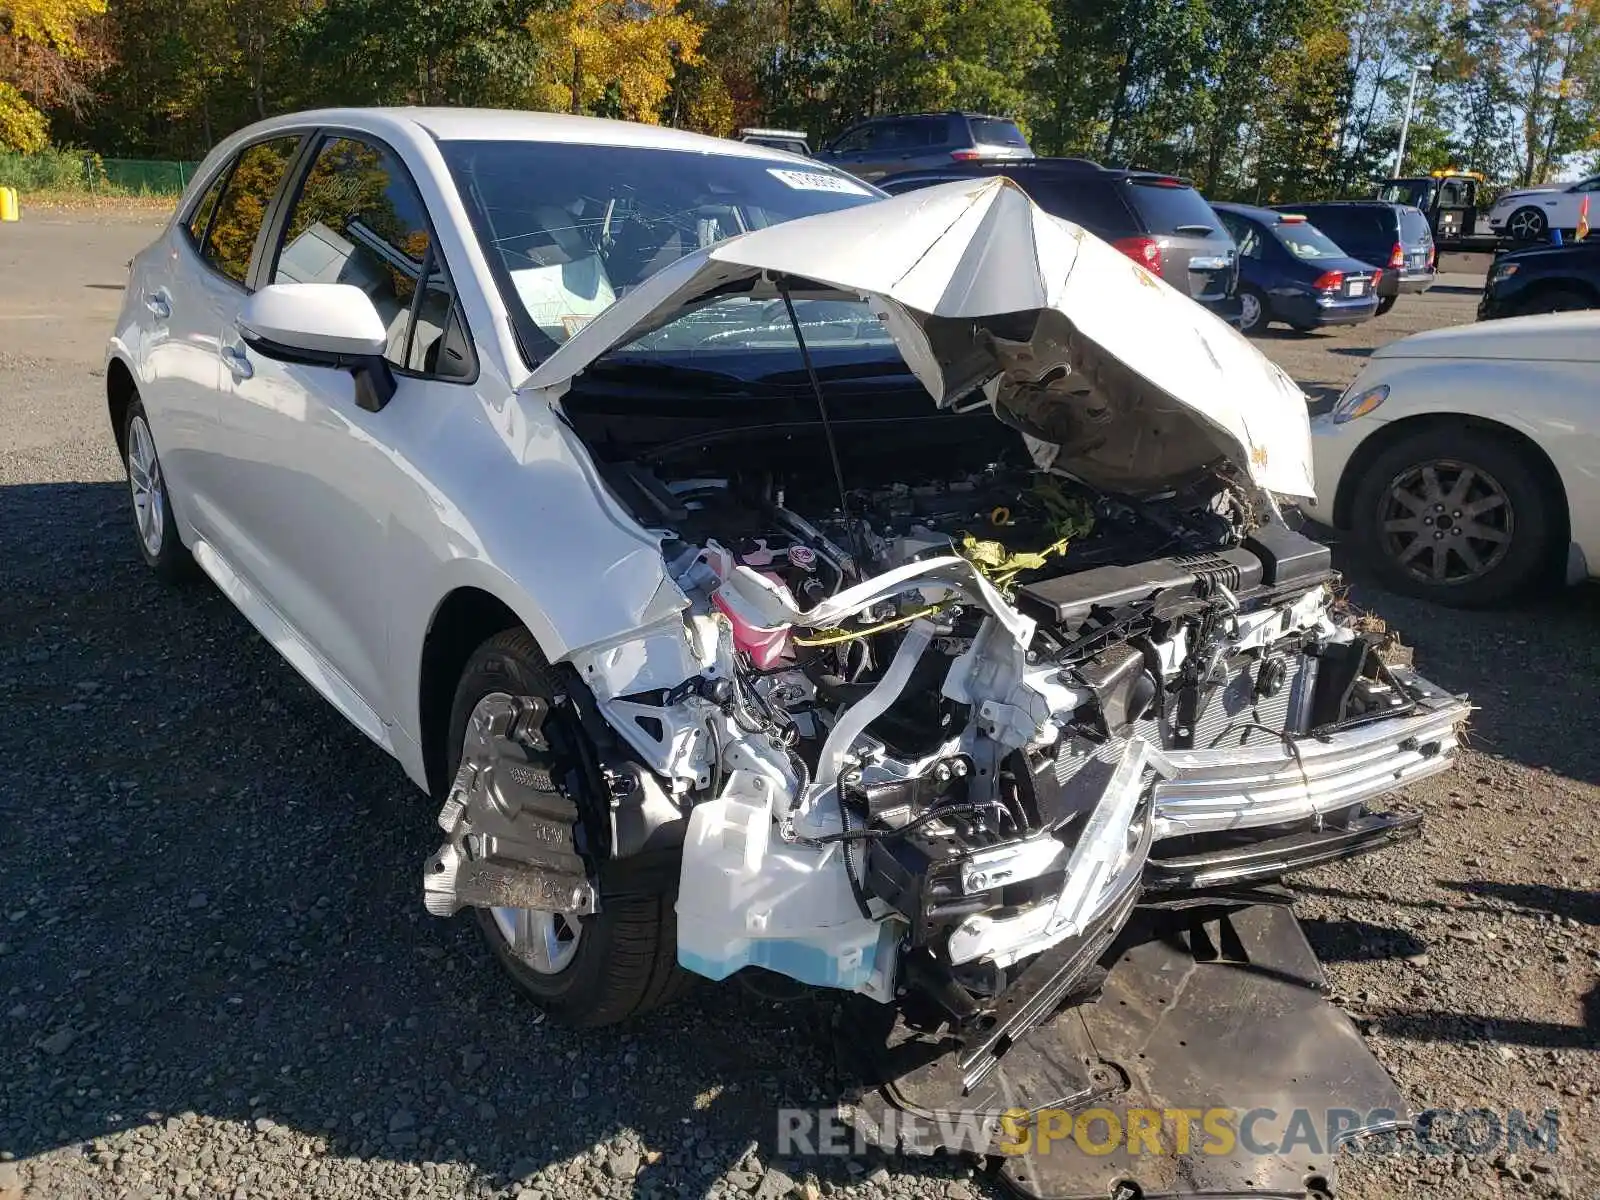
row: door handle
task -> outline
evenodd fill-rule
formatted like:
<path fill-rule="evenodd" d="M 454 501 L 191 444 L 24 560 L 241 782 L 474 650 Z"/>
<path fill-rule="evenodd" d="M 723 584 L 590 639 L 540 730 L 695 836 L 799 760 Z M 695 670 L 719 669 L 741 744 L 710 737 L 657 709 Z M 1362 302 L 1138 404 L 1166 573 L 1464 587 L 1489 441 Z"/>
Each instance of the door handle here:
<path fill-rule="evenodd" d="M 171 314 L 170 300 L 164 289 L 155 292 L 147 293 L 144 298 L 144 302 L 146 309 L 159 319 L 164 320 L 169 318 Z"/>
<path fill-rule="evenodd" d="M 243 349 L 239 347 L 224 344 L 220 350 L 220 356 L 230 372 L 236 379 L 250 379 L 253 375 L 253 367 Z"/>

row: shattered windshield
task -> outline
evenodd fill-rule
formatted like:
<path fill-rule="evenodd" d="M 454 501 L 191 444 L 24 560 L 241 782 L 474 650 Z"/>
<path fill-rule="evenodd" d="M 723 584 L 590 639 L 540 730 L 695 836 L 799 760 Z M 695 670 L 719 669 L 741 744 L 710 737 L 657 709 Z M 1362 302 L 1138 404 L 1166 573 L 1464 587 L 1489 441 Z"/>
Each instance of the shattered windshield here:
<path fill-rule="evenodd" d="M 647 148 L 525 141 L 517 142 L 447 142 L 441 145 L 529 355 L 541 360 L 630 289 L 680 257 L 739 234 L 801 217 L 872 202 L 881 194 L 853 178 L 820 165 L 796 165 L 792 160 Z M 738 351 L 795 347 L 793 332 L 782 304 L 727 297 L 692 311 L 622 349 L 628 353 Z M 808 342 L 889 344 L 865 303 L 798 299 L 794 303 Z"/>

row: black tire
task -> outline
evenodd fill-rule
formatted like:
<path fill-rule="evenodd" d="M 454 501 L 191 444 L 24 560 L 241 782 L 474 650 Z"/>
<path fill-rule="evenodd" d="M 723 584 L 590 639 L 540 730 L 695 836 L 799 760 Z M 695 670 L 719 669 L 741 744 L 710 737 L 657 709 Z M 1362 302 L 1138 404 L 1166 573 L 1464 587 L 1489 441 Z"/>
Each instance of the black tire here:
<path fill-rule="evenodd" d="M 1249 305 L 1245 305 L 1241 315 L 1239 330 L 1247 335 L 1257 335 L 1266 331 L 1272 319 L 1265 295 L 1258 289 L 1246 286 L 1239 289 L 1240 298 L 1250 297 L 1255 303 L 1255 316 L 1253 321 L 1247 323 Z"/>
<path fill-rule="evenodd" d="M 1526 592 L 1550 572 L 1557 541 L 1554 532 L 1565 517 L 1535 464 L 1521 447 L 1483 431 L 1433 427 L 1403 437 L 1377 454 L 1356 485 L 1349 521 L 1353 543 L 1387 589 L 1463 609 L 1502 604 Z M 1424 468 L 1431 466 L 1439 489 L 1458 487 L 1465 467 L 1476 474 L 1468 505 L 1500 496 L 1500 502 L 1482 513 L 1482 523 L 1461 528 L 1491 528 L 1503 538 L 1495 543 L 1453 533 L 1459 508 L 1434 512 L 1407 483 L 1408 475 L 1426 490 Z M 1472 572 L 1450 543 L 1469 549 L 1480 561 L 1482 571 Z M 1436 521 L 1431 530 L 1394 531 L 1385 524 Z M 1441 552 L 1446 560 L 1441 579 L 1427 578 Z M 1390 489 L 1403 488 L 1415 506 L 1399 501 Z M 1414 570 L 1405 563 L 1406 557 L 1418 563 Z"/>
<path fill-rule="evenodd" d="M 1592 298 L 1574 290 L 1557 288 L 1541 291 L 1530 297 L 1519 310 L 1522 315 L 1532 315 L 1592 309 L 1597 306 Z"/>
<path fill-rule="evenodd" d="M 1537 241 L 1544 237 L 1548 230 L 1548 222 L 1546 216 L 1538 207 L 1526 206 L 1513 212 L 1506 222 L 1506 233 L 1514 240 L 1528 242 Z"/>
<path fill-rule="evenodd" d="M 675 888 L 669 892 L 606 898 L 596 914 L 580 918 L 581 930 L 575 955 L 570 963 L 554 974 L 535 970 L 515 956 L 489 910 L 473 909 L 479 929 L 493 954 L 517 986 L 555 1019 L 574 1026 L 600 1026 L 616 1023 L 650 1011 L 678 997 L 694 980 L 676 964 Z M 494 692 L 551 699 L 559 689 L 559 678 L 525 629 L 503 631 L 484 643 L 469 659 L 456 691 L 450 717 L 447 779 L 453 779 L 459 766 L 468 720 L 480 700 Z"/>
<path fill-rule="evenodd" d="M 141 557 L 158 578 L 167 583 L 180 583 L 193 579 L 198 572 L 192 556 L 181 540 L 155 443 L 142 402 L 135 396 L 125 413 L 122 436 L 124 466 L 128 478 L 130 511 L 134 519 L 135 542 Z"/>
<path fill-rule="evenodd" d="M 1398 296 L 1381 296 L 1375 313 L 1380 316 L 1390 311 L 1395 306 Z"/>

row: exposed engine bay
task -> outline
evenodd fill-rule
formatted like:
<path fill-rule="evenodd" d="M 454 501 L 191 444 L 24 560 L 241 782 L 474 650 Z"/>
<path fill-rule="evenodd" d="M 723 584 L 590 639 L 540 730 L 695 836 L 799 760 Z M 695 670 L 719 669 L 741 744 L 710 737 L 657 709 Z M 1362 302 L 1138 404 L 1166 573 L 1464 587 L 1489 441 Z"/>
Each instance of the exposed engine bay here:
<path fill-rule="evenodd" d="M 1443 765 L 1463 708 L 1385 659 L 1378 638 L 1358 632 L 1338 615 L 1327 548 L 1287 527 L 1268 498 L 1219 467 L 1154 496 L 1113 495 L 1035 468 L 1023 457 L 926 478 L 859 480 L 841 494 L 821 472 L 700 471 L 688 465 L 609 462 L 606 483 L 659 542 L 668 573 L 690 602 L 684 632 L 703 671 L 667 689 L 608 691 L 618 654 L 652 654 L 649 643 L 595 657 L 589 722 L 610 760 L 597 767 L 612 796 L 612 828 L 590 833 L 615 856 L 682 840 L 677 946 L 681 965 L 716 980 L 755 966 L 810 984 L 853 990 L 960 1029 L 980 1027 L 1023 970 L 1052 948 L 1075 947 L 1077 966 L 1054 983 L 1060 994 L 1101 954 L 1145 889 L 1186 888 L 1185 873 L 1240 844 L 1282 839 L 1301 848 L 1295 862 L 1251 859 L 1231 870 L 1239 882 L 1384 843 L 1394 828 L 1360 829 L 1362 800 Z M 1313 760 L 1338 732 L 1409 716 L 1413 747 L 1354 780 L 1320 785 Z M 588 912 L 595 893 L 570 861 L 568 882 Z"/>

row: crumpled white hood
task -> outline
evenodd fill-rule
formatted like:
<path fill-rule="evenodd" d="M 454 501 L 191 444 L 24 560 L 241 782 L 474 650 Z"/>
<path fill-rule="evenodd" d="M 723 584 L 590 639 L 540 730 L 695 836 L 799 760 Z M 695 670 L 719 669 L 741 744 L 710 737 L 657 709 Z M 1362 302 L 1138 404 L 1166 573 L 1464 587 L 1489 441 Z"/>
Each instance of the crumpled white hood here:
<path fill-rule="evenodd" d="M 526 385 L 560 398 L 572 378 L 607 351 L 659 326 L 717 289 L 746 286 L 767 294 L 783 278 L 799 293 L 824 289 L 866 299 L 878 313 L 909 366 L 939 404 L 954 403 L 984 385 L 999 416 L 1028 435 L 1037 459 L 1103 486 L 1139 490 L 1166 484 L 1185 473 L 1225 457 L 1267 492 L 1312 496 L 1310 436 L 1304 397 L 1292 380 L 1232 328 L 1085 230 L 1040 211 L 1014 182 L 1000 177 L 958 182 L 769 227 L 688 255 L 642 283 L 583 328 L 535 371 Z"/>

